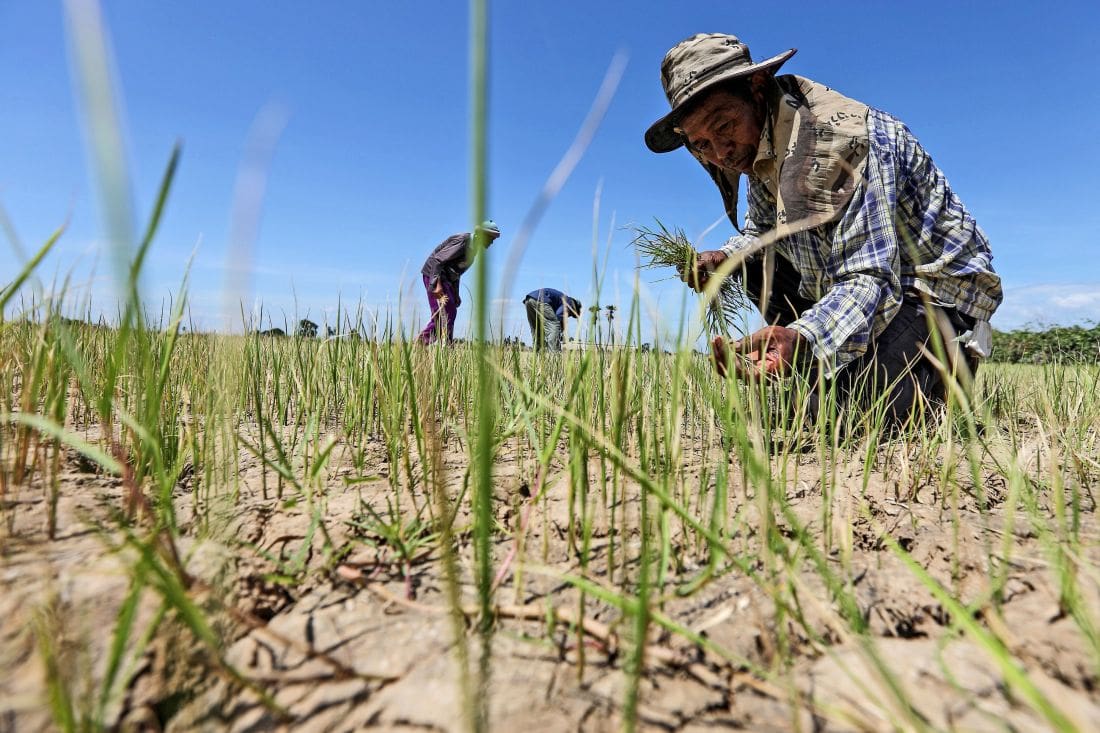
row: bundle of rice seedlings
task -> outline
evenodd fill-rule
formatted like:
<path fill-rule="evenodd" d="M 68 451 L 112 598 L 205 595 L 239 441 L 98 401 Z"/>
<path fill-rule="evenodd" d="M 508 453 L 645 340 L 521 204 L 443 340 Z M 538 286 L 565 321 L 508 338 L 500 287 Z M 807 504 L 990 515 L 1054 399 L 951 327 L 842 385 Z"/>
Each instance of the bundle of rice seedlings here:
<path fill-rule="evenodd" d="M 652 229 L 644 226 L 634 226 L 635 236 L 632 243 L 640 256 L 640 267 L 647 269 L 673 267 L 679 272 L 685 271 L 693 266 L 697 252 L 681 229 L 670 230 L 657 219 L 656 228 Z M 737 314 L 749 308 L 750 302 L 739 280 L 725 277 L 716 296 L 706 304 L 705 325 L 709 335 L 728 334 L 740 321 Z"/>

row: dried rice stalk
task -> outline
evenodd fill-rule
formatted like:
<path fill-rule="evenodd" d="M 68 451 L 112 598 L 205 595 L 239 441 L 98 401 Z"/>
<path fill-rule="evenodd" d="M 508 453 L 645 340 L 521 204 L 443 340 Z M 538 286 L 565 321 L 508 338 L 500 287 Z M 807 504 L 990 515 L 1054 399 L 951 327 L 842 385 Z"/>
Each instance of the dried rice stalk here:
<path fill-rule="evenodd" d="M 632 243 L 641 257 L 640 267 L 647 268 L 675 267 L 680 273 L 691 267 L 695 260 L 696 250 L 687 238 L 682 229 L 669 230 L 657 219 L 656 230 L 641 226 L 634 226 L 635 236 Z M 722 283 L 717 295 L 706 304 L 705 325 L 708 335 L 727 334 L 739 323 L 738 313 L 750 308 L 750 302 L 739 280 L 727 277 Z"/>

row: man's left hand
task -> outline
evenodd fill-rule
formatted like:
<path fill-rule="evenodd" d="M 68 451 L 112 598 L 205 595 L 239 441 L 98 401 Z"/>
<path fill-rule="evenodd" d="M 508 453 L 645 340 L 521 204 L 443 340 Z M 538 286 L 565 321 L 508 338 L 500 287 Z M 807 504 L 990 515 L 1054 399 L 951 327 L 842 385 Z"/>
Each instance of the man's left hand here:
<path fill-rule="evenodd" d="M 799 332 L 782 326 L 768 326 L 728 346 L 720 336 L 712 341 L 712 357 L 719 375 L 724 377 L 731 365 L 738 377 L 748 380 L 759 378 L 770 380 L 785 376 L 790 372 L 797 351 L 804 351 L 809 346 Z"/>
<path fill-rule="evenodd" d="M 726 253 L 721 250 L 709 250 L 696 253 L 694 262 L 690 263 L 690 267 L 678 266 L 677 269 L 680 279 L 697 292 L 702 293 L 714 271 L 718 269 L 727 258 Z"/>

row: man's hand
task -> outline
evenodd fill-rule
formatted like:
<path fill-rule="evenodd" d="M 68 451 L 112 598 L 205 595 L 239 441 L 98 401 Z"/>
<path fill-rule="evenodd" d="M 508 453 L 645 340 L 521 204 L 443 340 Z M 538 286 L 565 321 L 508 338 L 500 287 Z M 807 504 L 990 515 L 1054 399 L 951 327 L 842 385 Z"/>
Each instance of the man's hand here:
<path fill-rule="evenodd" d="M 445 299 L 445 296 L 441 281 L 438 279 L 432 289 L 432 294 L 437 300 L 441 299 Z"/>
<path fill-rule="evenodd" d="M 720 250 L 710 250 L 697 253 L 694 262 L 689 269 L 682 266 L 677 268 L 680 275 L 680 279 L 697 292 L 703 292 L 712 273 L 727 259 L 727 255 Z"/>
<path fill-rule="evenodd" d="M 748 380 L 759 378 L 770 380 L 784 376 L 790 372 L 796 351 L 805 351 L 810 346 L 796 330 L 778 326 L 768 326 L 728 346 L 720 335 L 712 341 L 712 358 L 719 375 L 724 377 L 731 365 L 738 377 Z"/>

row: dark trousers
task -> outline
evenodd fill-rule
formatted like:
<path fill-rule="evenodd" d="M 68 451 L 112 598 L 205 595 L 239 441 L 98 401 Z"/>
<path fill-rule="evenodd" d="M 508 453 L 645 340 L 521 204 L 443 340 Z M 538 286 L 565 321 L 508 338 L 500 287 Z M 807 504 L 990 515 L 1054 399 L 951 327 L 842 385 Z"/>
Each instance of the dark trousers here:
<path fill-rule="evenodd" d="M 834 388 L 839 408 L 867 411 L 881 398 L 885 397 L 887 422 L 894 426 L 902 425 L 922 407 L 942 404 L 947 397 L 943 369 L 967 370 L 972 375 L 978 363 L 953 342 L 954 334 L 974 327 L 974 320 L 954 309 L 942 308 L 922 300 L 919 294 L 907 292 L 903 296 L 901 307 L 884 331 L 872 341 L 864 355 L 844 367 L 825 384 L 825 393 Z M 763 312 L 769 324 L 787 326 L 815 303 L 798 295 L 799 274 L 786 258 L 777 255 L 771 297 Z M 758 301 L 763 275 L 763 257 L 758 257 L 756 262 L 747 263 L 743 273 L 744 289 L 754 301 Z M 938 351 L 929 325 L 930 320 L 942 339 L 945 363 L 938 366 L 924 354 L 924 349 L 934 356 Z M 811 416 L 817 417 L 820 395 L 815 386 L 809 405 Z M 808 370 L 812 385 L 816 383 L 816 366 Z"/>

